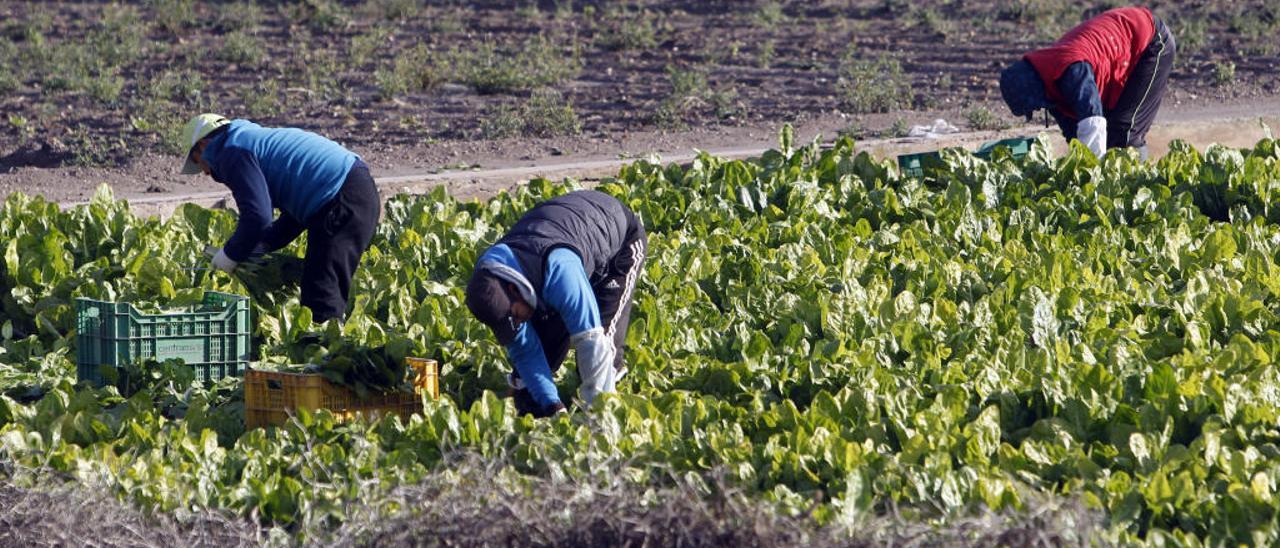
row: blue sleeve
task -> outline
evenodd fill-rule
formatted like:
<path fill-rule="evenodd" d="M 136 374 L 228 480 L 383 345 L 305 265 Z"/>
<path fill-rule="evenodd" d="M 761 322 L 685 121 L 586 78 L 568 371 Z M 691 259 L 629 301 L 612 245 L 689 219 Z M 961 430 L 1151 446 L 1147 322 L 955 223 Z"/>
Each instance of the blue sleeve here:
<path fill-rule="evenodd" d="M 1068 142 L 1073 139 L 1077 138 L 1078 130 L 1078 122 L 1067 116 L 1054 106 L 1048 110 L 1053 116 L 1058 124 L 1062 132 L 1064 137 Z"/>
<path fill-rule="evenodd" d="M 269 191 L 263 174 L 256 158 L 246 150 L 238 148 L 228 148 L 219 155 L 215 172 L 219 178 L 231 191 L 239 212 L 239 219 L 236 230 L 231 237 L 224 245 L 224 251 L 230 259 L 239 262 L 249 258 L 271 224 L 273 209 Z"/>
<path fill-rule="evenodd" d="M 1070 65 L 1056 83 L 1058 90 L 1067 105 L 1077 115 L 1077 121 L 1096 116 L 1104 116 L 1104 112 L 1101 99 L 1092 68 L 1087 62 L 1080 61 Z"/>
<path fill-rule="evenodd" d="M 548 255 L 542 298 L 548 307 L 556 311 L 564 322 L 568 333 L 572 336 L 602 326 L 598 304 L 582 261 L 576 253 L 567 248 L 557 248 Z"/>
<path fill-rule="evenodd" d="M 525 322 L 517 330 L 514 340 L 507 347 L 508 356 L 533 399 L 544 409 L 560 401 L 543 348 L 535 330 L 530 327 L 529 322 Z"/>

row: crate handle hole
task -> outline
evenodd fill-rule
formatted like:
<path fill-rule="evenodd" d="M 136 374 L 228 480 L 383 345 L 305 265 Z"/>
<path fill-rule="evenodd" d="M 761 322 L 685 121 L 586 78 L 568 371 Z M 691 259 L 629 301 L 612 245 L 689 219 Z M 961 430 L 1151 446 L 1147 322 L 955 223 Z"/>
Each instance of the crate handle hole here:
<path fill-rule="evenodd" d="M 270 379 L 266 382 L 268 389 L 273 390 L 282 390 L 284 385 L 278 380 Z"/>

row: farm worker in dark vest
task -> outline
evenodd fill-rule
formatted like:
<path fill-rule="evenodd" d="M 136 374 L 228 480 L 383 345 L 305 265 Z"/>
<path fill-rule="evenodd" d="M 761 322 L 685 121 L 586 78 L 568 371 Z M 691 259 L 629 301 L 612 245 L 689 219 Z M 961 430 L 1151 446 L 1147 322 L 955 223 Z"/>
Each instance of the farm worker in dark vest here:
<path fill-rule="evenodd" d="M 1145 137 L 1156 115 L 1165 91 L 1176 49 L 1173 34 L 1146 8 L 1128 7 L 1109 10 L 1075 27 L 1049 47 L 1029 52 L 1002 72 L 1000 83 L 1001 93 L 1014 115 L 1030 117 L 1035 110 L 1046 109 L 1054 116 L 1067 139 L 1078 139 L 1100 158 L 1108 148 L 1136 147 L 1145 160 L 1147 154 Z"/>
<path fill-rule="evenodd" d="M 505 346 L 515 371 L 508 376 L 518 411 L 541 417 L 565 411 L 552 377 L 563 361 L 571 345 L 575 348 L 582 400 L 589 406 L 598 394 L 613 392 L 616 381 L 624 375 L 623 350 L 632 304 L 632 293 L 643 267 L 647 240 L 644 228 L 634 213 L 612 196 L 591 190 L 574 192 L 545 201 L 526 213 L 503 238 L 481 255 L 466 289 L 466 304 L 474 315 L 492 329 L 498 342 Z"/>
<path fill-rule="evenodd" d="M 182 134 L 189 151 L 182 173 L 189 174 L 205 173 L 230 189 L 240 214 L 236 230 L 212 259 L 213 267 L 229 273 L 250 257 L 284 248 L 306 229 L 308 233 L 300 302 L 311 310 L 313 321 L 321 322 L 345 316 L 352 278 L 377 226 L 381 205 L 380 195 L 365 163 L 355 154 L 323 136 L 298 129 L 265 128 L 246 120 L 230 120 L 215 114 L 200 114 L 189 121 Z M 280 209 L 280 216 L 273 218 L 274 209 Z"/>

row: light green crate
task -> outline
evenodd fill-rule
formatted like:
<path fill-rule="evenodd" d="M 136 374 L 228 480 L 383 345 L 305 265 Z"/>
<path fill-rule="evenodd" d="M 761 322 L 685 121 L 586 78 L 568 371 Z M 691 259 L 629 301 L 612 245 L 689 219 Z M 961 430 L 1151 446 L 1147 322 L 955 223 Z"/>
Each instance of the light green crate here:
<path fill-rule="evenodd" d="M 976 156 L 985 159 L 989 159 L 996 149 L 1000 147 L 1007 147 L 1012 155 L 1013 159 L 1020 159 L 1028 154 L 1035 139 L 1026 137 L 1018 137 L 999 140 L 985 143 L 973 154 Z"/>
<path fill-rule="evenodd" d="M 897 156 L 897 161 L 900 172 L 907 177 L 923 177 L 927 169 L 936 169 L 944 166 L 939 151 L 930 151 L 918 153 L 906 154 Z M 1035 138 L 1020 137 L 999 140 L 985 143 L 972 154 L 978 158 L 989 159 L 997 148 L 1004 147 L 1009 149 L 1014 159 L 1021 159 L 1028 154 Z"/>
<path fill-rule="evenodd" d="M 922 177 L 926 168 L 938 167 L 942 165 L 942 161 L 939 152 L 935 151 L 928 152 L 898 155 L 897 160 L 900 172 L 907 177 Z"/>
<path fill-rule="evenodd" d="M 251 332 L 249 298 L 242 296 L 210 291 L 205 293 L 201 304 L 183 310 L 152 314 L 143 313 L 130 303 L 77 298 L 77 350 L 76 355 L 78 379 L 98 385 L 104 384 L 103 367 L 119 367 L 135 361 L 179 359 L 194 369 L 197 380 L 208 382 L 228 376 L 240 376 L 249 363 Z"/>

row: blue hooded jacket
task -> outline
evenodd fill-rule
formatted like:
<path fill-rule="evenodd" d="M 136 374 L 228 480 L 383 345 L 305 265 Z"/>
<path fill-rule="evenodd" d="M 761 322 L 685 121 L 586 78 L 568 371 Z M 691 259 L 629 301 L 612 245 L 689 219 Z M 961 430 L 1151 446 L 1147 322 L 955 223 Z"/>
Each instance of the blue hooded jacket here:
<path fill-rule="evenodd" d="M 240 213 L 240 221 L 234 234 L 224 246 L 224 251 L 231 260 L 242 261 L 248 258 L 272 223 L 273 209 L 278 209 L 299 223 L 305 223 L 337 195 L 351 169 L 360 160 L 357 155 L 334 142 L 317 134 L 293 128 L 265 128 L 247 120 L 234 120 L 204 148 L 202 157 L 210 166 L 213 177 L 231 190 Z"/>

